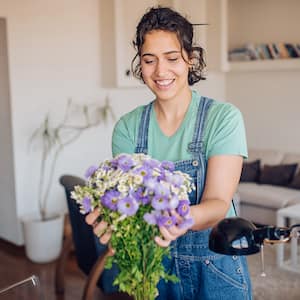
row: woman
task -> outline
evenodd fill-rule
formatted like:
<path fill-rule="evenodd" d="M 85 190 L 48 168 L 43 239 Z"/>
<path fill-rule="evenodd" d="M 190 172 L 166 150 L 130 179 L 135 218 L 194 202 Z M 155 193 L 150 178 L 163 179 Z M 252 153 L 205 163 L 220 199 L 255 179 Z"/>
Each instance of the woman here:
<path fill-rule="evenodd" d="M 137 54 L 133 61 L 138 63 L 134 69 L 134 74 L 143 81 L 155 96 L 155 100 L 148 105 L 139 107 L 122 117 L 115 127 L 112 142 L 112 150 L 114 156 L 120 153 L 146 153 L 156 159 L 174 161 L 177 169 L 190 174 L 196 185 L 196 191 L 190 195 L 191 206 L 191 215 L 194 221 L 193 229 L 188 231 L 180 229 L 175 225 L 169 228 L 160 227 L 161 237 L 155 237 L 157 244 L 163 247 L 171 245 L 171 258 L 164 261 L 165 266 L 178 276 L 180 282 L 175 284 L 162 281 L 158 284 L 159 294 L 158 299 L 252 299 L 250 281 L 245 258 L 219 255 L 208 250 L 208 239 L 211 227 L 225 217 L 235 215 L 232 203 L 232 198 L 240 178 L 243 158 L 247 156 L 245 133 L 242 117 L 238 109 L 230 104 L 218 102 L 201 96 L 196 92 L 191 90 L 190 86 L 203 78 L 202 72 L 205 65 L 202 48 L 193 46 L 193 26 L 183 16 L 168 8 L 159 7 L 150 9 L 142 18 L 137 27 L 135 43 Z M 87 224 L 94 224 L 94 234 L 101 232 L 100 241 L 105 244 L 109 241 L 111 235 L 105 222 L 95 223 L 99 214 L 97 210 L 86 217 Z"/>

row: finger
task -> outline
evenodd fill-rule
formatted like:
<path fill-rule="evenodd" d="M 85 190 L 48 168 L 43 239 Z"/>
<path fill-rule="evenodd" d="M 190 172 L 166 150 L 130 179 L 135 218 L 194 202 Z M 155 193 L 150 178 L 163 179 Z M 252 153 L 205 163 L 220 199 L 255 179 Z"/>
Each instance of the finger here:
<path fill-rule="evenodd" d="M 111 247 L 111 246 L 108 247 L 107 256 L 113 256 L 115 254 L 115 250 L 112 248 Z"/>
<path fill-rule="evenodd" d="M 167 229 L 170 235 L 171 235 L 176 238 L 184 233 L 184 231 L 177 226 L 172 226 Z"/>
<path fill-rule="evenodd" d="M 97 221 L 97 219 L 100 215 L 100 213 L 98 209 L 96 209 L 90 213 L 86 215 L 85 220 L 87 224 L 92 225 Z"/>
<path fill-rule="evenodd" d="M 107 230 L 100 238 L 100 242 L 103 244 L 107 244 L 109 242 L 112 235 L 112 231 L 111 230 Z"/>
<path fill-rule="evenodd" d="M 176 211 L 177 210 L 172 209 L 174 210 L 171 210 L 170 214 L 173 216 L 175 216 L 177 221 L 177 224 L 181 223 L 183 219 L 182 216 L 179 215 Z"/>
<path fill-rule="evenodd" d="M 157 244 L 161 247 L 168 247 L 170 245 L 171 241 L 169 240 L 165 240 L 157 236 L 154 238 L 154 239 Z"/>
<path fill-rule="evenodd" d="M 93 230 L 94 234 L 98 236 L 99 237 L 101 237 L 107 229 L 108 223 L 104 221 L 101 221 L 101 222 L 94 226 Z"/>
<path fill-rule="evenodd" d="M 176 239 L 177 235 L 174 234 L 170 231 L 171 227 L 167 229 L 166 227 L 162 226 L 159 228 L 162 235 L 165 240 L 169 240 L 172 241 Z M 176 226 L 171 226 L 174 227 Z"/>

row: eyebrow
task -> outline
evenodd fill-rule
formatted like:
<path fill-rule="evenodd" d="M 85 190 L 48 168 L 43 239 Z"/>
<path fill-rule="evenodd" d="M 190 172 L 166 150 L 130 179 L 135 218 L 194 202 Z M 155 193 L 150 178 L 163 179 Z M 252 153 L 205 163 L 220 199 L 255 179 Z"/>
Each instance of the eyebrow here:
<path fill-rule="evenodd" d="M 166 55 L 176 53 L 180 53 L 180 51 L 176 50 L 173 50 L 165 52 L 162 54 Z M 142 56 L 142 57 L 147 56 L 156 56 L 154 54 L 150 53 L 144 53 Z"/>

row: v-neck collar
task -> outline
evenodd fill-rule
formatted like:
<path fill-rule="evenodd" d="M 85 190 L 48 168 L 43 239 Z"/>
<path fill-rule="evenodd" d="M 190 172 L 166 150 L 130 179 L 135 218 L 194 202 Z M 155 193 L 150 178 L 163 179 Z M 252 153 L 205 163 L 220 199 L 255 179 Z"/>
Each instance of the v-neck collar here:
<path fill-rule="evenodd" d="M 190 120 L 190 115 L 192 114 L 193 108 L 195 104 L 195 93 L 196 92 L 192 91 L 192 97 L 187 110 L 183 119 L 178 129 L 170 136 L 165 135 L 161 129 L 158 123 L 157 116 L 154 107 L 153 103 L 151 109 L 151 118 L 154 122 L 155 131 L 159 133 L 163 138 L 168 139 L 174 139 L 179 135 L 180 135 L 185 128 L 186 126 L 187 121 Z"/>

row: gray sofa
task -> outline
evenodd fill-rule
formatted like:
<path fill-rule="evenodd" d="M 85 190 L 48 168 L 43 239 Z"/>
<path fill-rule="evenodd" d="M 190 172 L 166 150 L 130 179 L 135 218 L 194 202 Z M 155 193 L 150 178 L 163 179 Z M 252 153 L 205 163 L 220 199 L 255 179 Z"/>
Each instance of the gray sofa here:
<path fill-rule="evenodd" d="M 300 174 L 299 170 L 300 164 L 300 154 L 290 153 L 286 153 L 281 151 L 269 150 L 263 150 L 249 149 L 249 156 L 245 163 L 253 162 L 260 159 L 260 168 L 258 178 L 253 181 L 241 181 L 239 184 L 237 194 L 235 195 L 235 199 L 239 204 L 239 215 L 242 217 L 259 224 L 265 224 L 276 225 L 276 212 L 280 209 L 295 204 L 300 204 Z M 292 166 L 295 170 L 291 178 L 285 178 L 286 182 L 283 186 L 277 182 L 271 171 L 268 175 L 273 177 L 269 178 L 263 177 L 268 167 L 272 172 L 272 167 L 277 166 L 278 177 L 284 175 L 282 170 L 279 168 L 283 168 L 288 164 L 290 169 L 292 164 L 297 164 L 297 166 Z M 277 184 L 260 183 L 260 179 L 264 179 L 265 182 L 274 182 Z"/>

